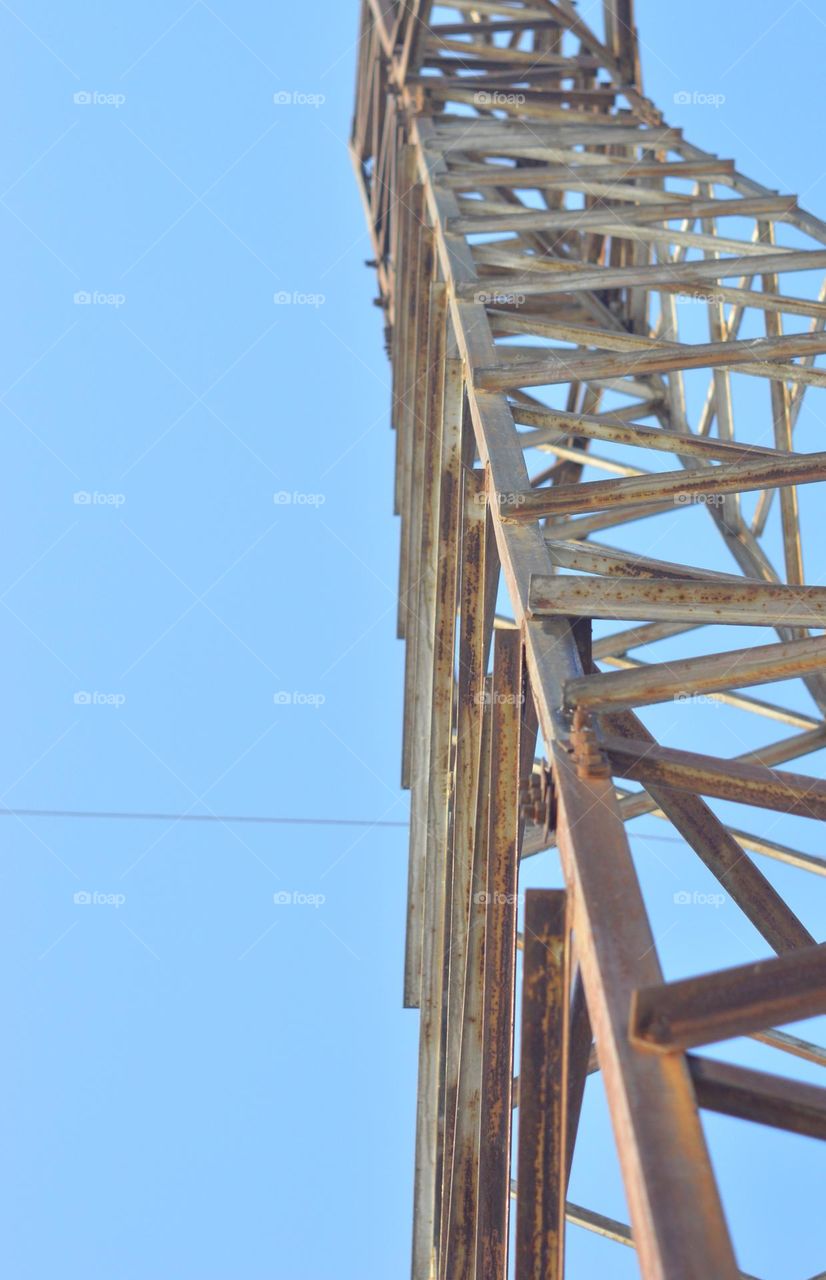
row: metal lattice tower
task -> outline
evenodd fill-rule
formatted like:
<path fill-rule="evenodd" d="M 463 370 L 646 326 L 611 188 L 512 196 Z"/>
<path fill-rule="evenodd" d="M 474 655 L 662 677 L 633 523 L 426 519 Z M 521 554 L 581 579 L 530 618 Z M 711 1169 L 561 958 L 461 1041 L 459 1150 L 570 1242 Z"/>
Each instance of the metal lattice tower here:
<path fill-rule="evenodd" d="M 826 782 L 779 767 L 826 746 L 826 588 L 804 584 L 803 528 L 823 571 L 816 484 L 826 479 L 826 453 L 793 450 L 807 389 L 826 386 L 826 290 L 796 297 L 792 275 L 826 269 L 826 224 L 683 138 L 642 94 L 631 0 L 606 0 L 601 36 L 579 18 L 570 0 L 456 0 L 451 4 L 364 0 L 352 149 L 370 226 L 393 373 L 397 511 L 401 518 L 399 632 L 406 640 L 403 781 L 412 794 L 405 1003 L 421 1010 L 413 1259 L 413 1280 L 553 1280 L 563 1276 L 565 1218 L 635 1246 L 645 1280 L 726 1280 L 739 1275 L 697 1108 L 826 1138 L 826 1091 L 795 1078 L 796 1058 L 826 1065 L 826 1050 L 777 1027 L 826 1012 L 826 954 L 771 882 L 778 860 L 814 877 L 826 874 L 826 859 L 774 841 L 773 820 L 826 818 Z M 670 824 L 762 937 L 765 959 L 733 968 L 714 967 L 697 936 L 696 977 L 666 983 L 625 828 L 644 813 Z M 565 1201 L 587 1073 L 603 1077 L 630 1213 L 630 1227 Z M 755 736 L 737 756 L 707 754 L 716 739 L 697 702 L 749 714 Z M 777 1075 L 719 1061 L 694 1049 L 744 1035 L 776 1048 Z M 566 888 L 529 890 L 519 932 L 519 861 L 555 846 Z M 691 531 L 701 519 L 721 541 L 714 569 L 695 565 Z M 672 741 L 705 744 L 705 752 L 660 743 L 646 724 L 669 704 Z M 753 696 L 749 687 L 779 681 L 790 705 Z M 728 822 L 734 805 L 760 809 L 749 831 Z M 784 735 L 763 746 L 759 725 Z"/>

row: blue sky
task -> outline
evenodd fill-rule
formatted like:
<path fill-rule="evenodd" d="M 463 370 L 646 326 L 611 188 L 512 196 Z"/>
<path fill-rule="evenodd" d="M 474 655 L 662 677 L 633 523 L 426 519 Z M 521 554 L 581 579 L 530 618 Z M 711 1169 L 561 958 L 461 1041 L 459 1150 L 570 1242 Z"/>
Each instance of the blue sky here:
<path fill-rule="evenodd" d="M 140 5 L 18 0 L 0 4 L 4 113 L 0 211 L 7 277 L 2 382 L 4 538 L 0 598 L 5 657 L 2 807 L 406 820 L 407 797 L 398 789 L 403 652 L 395 637 L 398 525 L 393 517 L 389 379 L 361 209 L 347 156 L 358 16 L 355 2 L 317 7 L 146 0 Z M 314 827 L 4 817 L 1 901 L 6 1043 L 2 1089 L 6 1168 L 0 1204 L 0 1267 L 15 1280 L 104 1276 L 127 1280 L 386 1280 L 408 1273 L 417 1016 L 400 1008 L 407 837 L 403 827 Z M 823 20 L 801 0 L 780 16 L 768 2 L 725 7 L 698 0 L 677 27 L 672 8 L 639 2 L 647 90 L 691 139 L 737 161 L 758 180 L 826 208 L 817 126 Z M 825 1264 L 811 1224 L 824 1167 L 812 1144 L 714 1119 L 708 1124 L 738 1238 L 755 1237 L 741 1263 L 766 1279 L 812 1274 Z M 755 952 L 754 936 L 731 905 L 673 927 L 673 887 L 710 888 L 683 848 L 638 842 L 655 929 L 670 930 L 668 971 L 689 972 L 701 962 L 697 934 L 710 935 L 720 963 L 740 963 Z M 626 1214 L 598 1082 L 591 1084 L 572 1197 L 608 1214 Z M 573 1275 L 635 1275 L 630 1253 L 571 1230 Z M 818 882 L 769 867 L 815 933 Z M 715 564 L 719 551 L 701 520 L 687 524 L 698 563 Z M 526 870 L 527 883 L 556 883 L 553 857 L 543 854 Z M 676 92 L 726 95 L 722 106 L 672 104 Z M 818 847 L 803 823 L 776 827 L 776 838 Z M 742 1055 L 782 1071 L 772 1054 L 748 1045 Z"/>

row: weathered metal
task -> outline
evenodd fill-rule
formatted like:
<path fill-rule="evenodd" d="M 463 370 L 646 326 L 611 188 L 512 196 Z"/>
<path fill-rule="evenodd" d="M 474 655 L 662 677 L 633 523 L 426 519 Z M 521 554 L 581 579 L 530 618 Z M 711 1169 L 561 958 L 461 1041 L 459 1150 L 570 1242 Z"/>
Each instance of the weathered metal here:
<path fill-rule="evenodd" d="M 703 1108 L 823 1140 L 826 1136 L 826 1089 L 813 1085 L 698 1056 L 688 1055 L 689 1066 L 699 1103 Z"/>
<path fill-rule="evenodd" d="M 723 463 L 716 467 L 688 474 L 678 471 L 570 485 L 517 492 L 499 492 L 497 501 L 506 519 L 523 522 L 532 521 L 544 516 L 568 515 L 593 510 L 669 501 L 678 509 L 699 498 L 805 483 L 812 483 L 826 479 L 826 452 L 791 456 L 783 461 L 774 458 L 737 464 Z M 522 385 L 520 371 L 511 369 L 508 385 Z"/>
<path fill-rule="evenodd" d="M 682 620 L 700 623 L 724 623 L 740 625 L 826 627 L 826 588 L 739 581 L 700 581 L 696 577 L 663 581 L 613 577 L 609 581 L 578 575 L 532 577 L 528 605 L 531 616 L 581 616 L 619 620 Z"/>
<path fill-rule="evenodd" d="M 486 903 L 487 857 L 489 821 L 489 774 L 491 745 L 492 677 L 483 684 L 484 697 L 480 705 L 479 763 L 476 768 L 475 803 L 471 844 L 472 866 L 459 1033 L 459 1057 L 454 1130 L 443 1201 L 447 1200 L 447 1212 L 441 1235 L 443 1241 L 438 1272 L 440 1280 L 449 1280 L 453 1276 L 474 1276 L 478 1211 L 483 1025 L 483 999 L 485 984 L 485 939 L 488 916 Z"/>
<path fill-rule="evenodd" d="M 511 1127 L 511 1090 L 513 1078 L 516 928 L 518 881 L 518 809 L 522 680 L 520 637 L 514 632 L 499 632 L 495 635 L 491 722 L 488 854 L 485 906 L 486 914 L 485 937 L 479 1172 L 479 1201 L 476 1244 L 476 1275 L 506 1280 L 507 1264 Z"/>
<path fill-rule="evenodd" d="M 826 745 L 826 637 L 823 567 L 807 583 L 797 487 L 826 481 L 826 454 L 797 452 L 794 432 L 805 400 L 826 387 L 826 287 L 808 298 L 805 272 L 826 269 L 826 223 L 687 141 L 642 94 L 632 0 L 605 0 L 601 35 L 565 0 L 454 0 L 431 21 L 429 0 L 363 0 L 352 149 L 372 239 L 393 374 L 396 508 L 402 520 L 398 632 L 406 638 L 403 780 L 413 793 L 404 1002 L 421 1010 L 412 1280 L 502 1280 L 564 1275 L 561 1218 L 635 1249 L 644 1280 L 728 1280 L 739 1275 L 697 1107 L 822 1137 L 824 1094 L 808 1084 L 684 1053 L 687 1045 L 742 1033 L 808 1064 L 826 1065 L 826 1050 L 772 1024 L 823 1007 L 821 948 L 757 863 L 765 857 L 823 877 L 826 859 L 726 824 L 705 796 L 818 819 L 826 818 L 826 783 L 775 767 Z M 652 814 L 687 843 L 778 958 L 667 985 L 626 835 L 626 822 Z M 597 1066 L 611 1116 L 632 1226 L 565 1201 L 588 1072 Z M 634 712 L 673 699 L 678 731 L 699 701 L 783 726 L 786 736 L 765 745 L 755 736 L 735 759 L 681 749 L 661 746 Z M 534 900 L 521 933 L 524 991 L 517 980 L 518 856 L 556 847 L 565 884 L 566 922 L 559 890 Z M 696 645 L 703 625 L 764 625 L 776 640 L 743 648 Z M 686 507 L 700 508 L 726 550 L 726 560 L 685 549 Z M 750 685 L 800 679 L 815 714 L 742 692 Z M 676 300 L 682 293 L 708 321 L 707 341 L 683 341 Z M 741 379 L 768 382 L 763 417 L 734 412 Z M 686 374 L 706 369 L 709 388 L 699 414 L 688 406 Z M 519 1091 L 513 1088 L 514 1023 L 523 1025 Z M 632 619 L 632 627 L 590 635 L 593 619 Z M 765 535 L 775 511 L 781 564 L 775 567 Z M 516 1194 L 516 1254 L 508 1259 L 509 1200 Z M 634 551 L 584 540 L 609 528 Z M 518 1125 L 518 1180 L 511 1166 L 511 1124 Z M 610 776 L 638 780 L 645 791 L 621 791 Z M 775 229 L 794 228 L 794 248 Z"/>
<path fill-rule="evenodd" d="M 608 710 L 644 705 L 671 700 L 686 701 L 694 695 L 752 686 L 826 669 L 826 637 L 814 637 L 791 642 L 773 644 L 638 667 L 625 671 L 573 677 L 565 684 L 565 695 L 568 705 L 593 709 Z"/>
<path fill-rule="evenodd" d="M 820 779 L 736 760 L 717 760 L 699 753 L 664 747 L 642 740 L 608 737 L 603 741 L 615 775 L 686 791 L 770 809 L 826 822 L 826 781 Z"/>
<path fill-rule="evenodd" d="M 565 892 L 531 890 L 525 896 L 525 916 L 520 1060 L 523 1064 L 519 1082 L 519 1125 L 517 1171 L 518 1196 L 515 1244 L 515 1280 L 562 1280 L 564 1273 L 564 1247 L 567 1143 L 566 1132 L 567 1110 L 569 981 Z"/>
<path fill-rule="evenodd" d="M 630 1015 L 630 1034 L 633 1040 L 652 1049 L 667 1052 L 768 1029 L 776 1022 L 783 1023 L 826 1014 L 826 944 L 798 949 L 775 958 L 654 987 L 643 988 L 633 992 Z"/>

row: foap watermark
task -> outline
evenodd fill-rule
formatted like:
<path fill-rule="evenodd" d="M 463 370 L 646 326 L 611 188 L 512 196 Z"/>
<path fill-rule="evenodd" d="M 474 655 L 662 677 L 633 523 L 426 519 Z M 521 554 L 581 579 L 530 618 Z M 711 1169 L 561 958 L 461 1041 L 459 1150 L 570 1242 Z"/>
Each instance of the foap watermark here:
<path fill-rule="evenodd" d="M 726 301 L 725 296 L 721 293 L 710 292 L 704 293 L 678 293 L 675 300 L 681 303 L 695 303 L 703 305 L 717 304 L 721 305 Z"/>
<path fill-rule="evenodd" d="M 110 93 L 99 91 L 92 91 L 84 90 L 73 93 L 73 101 L 75 105 L 88 106 L 106 106 L 118 109 L 126 103 L 126 95 L 121 93 Z"/>
<path fill-rule="evenodd" d="M 521 906 L 524 901 L 524 894 L 515 893 L 511 894 L 498 891 L 491 893 L 485 891 L 481 891 L 473 895 L 473 900 L 477 905 L 486 906 Z"/>
<path fill-rule="evenodd" d="M 708 106 L 718 108 L 726 102 L 726 94 L 694 90 L 682 90 L 674 93 L 673 100 L 675 105 Z"/>
<path fill-rule="evenodd" d="M 119 708 L 126 703 L 126 695 L 121 693 L 109 693 L 98 691 L 76 691 L 73 696 L 74 705 L 85 706 L 108 706 Z"/>
<path fill-rule="evenodd" d="M 108 893 L 97 891 L 80 890 L 74 893 L 72 897 L 75 905 L 86 905 L 120 907 L 126 902 L 126 895 L 119 893 Z"/>
<path fill-rule="evenodd" d="M 326 503 L 326 495 L 319 493 L 280 490 L 273 494 L 273 504 L 281 506 L 296 506 L 319 507 Z"/>
<path fill-rule="evenodd" d="M 315 293 L 296 291 L 283 291 L 274 292 L 273 299 L 274 305 L 310 306 L 316 308 L 323 306 L 326 302 L 326 295 L 322 293 Z"/>
<path fill-rule="evenodd" d="M 476 496 L 476 500 L 479 505 L 484 506 L 491 504 L 500 508 L 519 507 L 525 503 L 525 495 L 521 493 L 498 493 L 491 495 L 485 493 L 481 493 Z"/>
<path fill-rule="evenodd" d="M 695 694 L 685 691 L 681 691 L 674 695 L 674 701 L 682 703 L 689 702 L 693 703 L 712 704 L 718 707 L 722 705 L 717 698 L 710 695 L 699 694 Z"/>
<path fill-rule="evenodd" d="M 277 106 L 309 106 L 317 109 L 326 102 L 326 95 L 322 93 L 312 93 L 296 90 L 281 90 L 273 93 L 273 103 Z"/>
<path fill-rule="evenodd" d="M 493 306 L 521 306 L 527 301 L 524 293 L 507 291 L 493 292 L 481 290 L 474 293 L 473 299 L 476 303 Z"/>
<path fill-rule="evenodd" d="M 317 908 L 323 905 L 326 901 L 326 895 L 293 890 L 289 891 L 281 890 L 273 893 L 273 901 L 276 906 L 309 906 Z"/>
<path fill-rule="evenodd" d="M 294 691 L 281 690 L 273 694 L 273 703 L 278 706 L 308 706 L 318 710 L 326 701 L 326 696 L 322 693 L 316 692 Z"/>
<path fill-rule="evenodd" d="M 699 505 L 715 507 L 724 505 L 724 495 L 718 494 L 708 494 L 698 493 L 694 494 L 686 493 L 680 493 L 675 495 L 673 500 L 675 505 Z"/>
<path fill-rule="evenodd" d="M 726 903 L 727 895 L 720 893 L 705 893 L 697 891 L 680 890 L 674 893 L 673 902 L 677 905 L 702 906 L 710 906 L 718 909 Z"/>
<path fill-rule="evenodd" d="M 74 305 L 103 306 L 111 306 L 118 310 L 126 301 L 126 296 L 121 293 L 108 293 L 96 290 L 92 291 L 81 290 L 74 292 L 73 299 Z"/>
<path fill-rule="evenodd" d="M 490 706 L 495 705 L 523 705 L 525 701 L 525 696 L 521 693 L 513 693 L 515 692 L 504 693 L 494 690 L 485 689 L 477 692 L 474 696 L 474 702 L 478 705 Z"/>
<path fill-rule="evenodd" d="M 72 494 L 74 505 L 91 506 L 109 506 L 118 508 L 126 502 L 125 494 L 94 491 L 77 491 Z"/>
<path fill-rule="evenodd" d="M 526 95 L 522 93 L 509 93 L 498 91 L 489 92 L 477 91 L 473 96 L 474 105 L 486 107 L 497 107 L 520 106 L 526 102 Z"/>

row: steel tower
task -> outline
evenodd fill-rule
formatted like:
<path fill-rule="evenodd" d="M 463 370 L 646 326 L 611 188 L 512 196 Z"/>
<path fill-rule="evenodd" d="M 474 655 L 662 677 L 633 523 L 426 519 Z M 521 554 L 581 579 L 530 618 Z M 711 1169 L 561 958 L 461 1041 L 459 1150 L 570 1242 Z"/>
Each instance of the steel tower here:
<path fill-rule="evenodd" d="M 404 999 L 421 1017 L 413 1250 L 413 1280 L 557 1280 L 564 1275 L 565 1218 L 635 1247 L 645 1280 L 727 1280 L 740 1275 L 698 1112 L 704 1108 L 802 1134 L 826 1138 L 826 1092 L 794 1075 L 800 1058 L 826 1066 L 826 1050 L 777 1027 L 826 1012 L 826 954 L 775 886 L 780 862 L 819 882 L 826 860 L 776 841 L 773 826 L 826 817 L 826 782 L 780 767 L 826 746 L 826 588 L 805 584 L 803 546 L 810 542 L 809 579 L 823 580 L 822 504 L 826 452 L 800 451 L 806 390 L 826 386 L 826 294 L 804 273 L 826 270 L 826 223 L 690 143 L 643 94 L 631 0 L 605 0 L 602 33 L 591 30 L 568 0 L 453 0 L 453 4 L 363 0 L 352 151 L 371 232 L 393 378 L 392 424 L 396 434 L 395 504 L 402 523 L 398 631 L 406 639 L 403 777 L 412 801 Z M 760 960 L 722 969 L 709 958 L 698 926 L 694 976 L 667 982 L 629 844 L 627 823 L 648 814 L 693 852 L 763 939 Z M 569 1202 L 566 1195 L 587 1074 L 601 1072 L 630 1210 L 630 1226 Z M 776 1074 L 716 1060 L 702 1046 L 748 1036 L 775 1047 Z M 557 849 L 563 887 L 522 892 L 519 865 L 532 854 Z M 754 729 L 738 754 L 724 753 L 721 715 Z M 780 682 L 779 701 L 753 696 L 751 686 Z M 730 819 L 747 805 L 761 810 L 746 830 Z M 701 521 L 718 537 L 719 555 L 709 554 Z"/>

